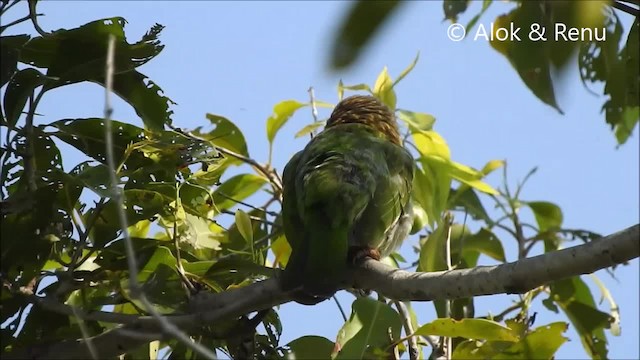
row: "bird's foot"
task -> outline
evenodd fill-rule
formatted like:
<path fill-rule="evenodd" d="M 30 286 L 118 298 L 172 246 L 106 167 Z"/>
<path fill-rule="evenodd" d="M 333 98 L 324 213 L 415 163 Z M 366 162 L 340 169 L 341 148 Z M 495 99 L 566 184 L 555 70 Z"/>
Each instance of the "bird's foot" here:
<path fill-rule="evenodd" d="M 379 261 L 381 257 L 380 253 L 377 249 L 373 248 L 365 247 L 350 247 L 348 257 L 351 263 L 355 265 L 363 261 L 368 257 Z"/>

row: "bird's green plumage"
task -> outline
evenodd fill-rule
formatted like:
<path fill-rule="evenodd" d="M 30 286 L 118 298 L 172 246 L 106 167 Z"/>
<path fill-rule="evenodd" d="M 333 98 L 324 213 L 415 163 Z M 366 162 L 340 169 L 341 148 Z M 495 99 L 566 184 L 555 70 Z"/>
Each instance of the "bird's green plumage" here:
<path fill-rule="evenodd" d="M 409 199 L 413 174 L 413 159 L 405 149 L 395 143 L 397 138 L 390 137 L 386 127 L 390 126 L 397 132 L 393 113 L 372 97 L 355 97 L 346 99 L 337 106 L 326 128 L 288 162 L 284 170 L 283 217 L 284 232 L 293 250 L 283 278 L 283 284 L 286 289 L 297 288 L 304 294 L 321 299 L 328 297 L 336 291 L 338 284 L 349 263 L 348 254 L 350 248 L 365 248 L 379 250 L 382 256 L 389 255 L 406 236 L 411 225 Z M 346 107 L 349 121 L 343 121 L 337 116 L 344 116 Z M 374 121 L 385 122 L 385 127 L 376 126 Z M 363 121 L 358 121 L 360 111 Z M 384 116 L 378 119 L 379 112 Z"/>

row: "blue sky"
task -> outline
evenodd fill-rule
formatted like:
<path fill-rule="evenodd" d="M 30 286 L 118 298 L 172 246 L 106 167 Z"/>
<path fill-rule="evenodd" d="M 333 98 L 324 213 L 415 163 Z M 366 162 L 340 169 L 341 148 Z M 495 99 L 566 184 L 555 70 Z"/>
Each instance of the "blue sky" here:
<path fill-rule="evenodd" d="M 314 86 L 317 99 L 335 103 L 337 99 L 336 86 L 340 78 L 347 84 L 366 82 L 372 85 L 384 65 L 395 78 L 420 51 L 420 61 L 412 73 L 397 86 L 398 107 L 432 114 L 437 118 L 435 128 L 449 143 L 454 161 L 481 168 L 490 159 L 508 159 L 511 184 L 521 180 L 532 167 L 539 166 L 538 171 L 523 190 L 523 200 L 551 200 L 563 208 L 565 226 L 609 234 L 638 222 L 639 145 L 637 127 L 627 144 L 619 149 L 599 110 L 605 99 L 586 92 L 575 68 L 570 71 L 557 91 L 564 116 L 542 103 L 526 88 L 508 62 L 483 40 L 452 42 L 446 36 L 447 23 L 443 21 L 441 2 L 414 2 L 404 8 L 392 19 L 352 69 L 339 73 L 328 72 L 328 50 L 335 28 L 348 6 L 346 2 L 168 2 L 47 1 L 38 4 L 38 12 L 46 14 L 39 22 L 45 30 L 75 27 L 99 18 L 121 16 L 129 20 L 126 29 L 130 43 L 136 41 L 156 22 L 167 26 L 160 37 L 166 48 L 158 57 L 140 69 L 154 81 L 176 102 L 174 122 L 178 127 L 193 128 L 209 124 L 204 115 L 209 112 L 225 116 L 235 122 L 246 135 L 251 156 L 260 161 L 267 161 L 266 121 L 276 103 L 289 98 L 307 102 L 309 86 Z M 610 358 L 638 358 L 638 262 L 636 258 L 629 265 L 617 268 L 615 281 L 602 270 L 597 274 L 608 286 L 621 309 L 623 334 L 619 337 L 609 336 Z M 45 96 L 38 110 L 47 122 L 65 118 L 102 116 L 104 94 L 101 87 L 91 84 L 78 84 L 55 90 Z M 321 335 L 333 340 L 343 322 L 333 302 L 327 301 L 312 308 L 294 304 L 282 305 L 279 310 L 284 326 L 283 343 L 307 334 Z M 312 119 L 309 110 L 301 110 L 276 137 L 274 165 L 281 170 L 292 154 L 304 146 L 308 138 L 294 139 L 293 134 Z M 514 296 L 477 297 L 476 314 L 497 313 L 509 305 Z M 586 356 L 574 331 L 570 329 L 566 335 L 572 340 L 561 348 L 556 358 L 582 358 Z M 114 119 L 141 124 L 134 112 L 123 102 L 116 100 Z M 542 308 L 538 299 L 533 308 L 538 311 L 537 325 L 566 319 Z M 429 322 L 435 317 L 431 303 L 414 303 L 421 323 Z M 479 22 L 488 25 L 498 15 L 510 9 L 504 3 L 495 3 Z M 509 260 L 515 260 L 514 242 L 508 239 L 505 245 Z M 348 310 L 353 296 L 341 293 L 338 298 Z M 461 22 L 465 24 L 480 6 L 477 2 Z M 501 177 L 495 174 L 486 180 L 494 186 L 500 185 Z M 411 256 L 410 246 L 417 239 L 409 239 L 401 252 Z M 69 151 L 65 164 L 74 165 L 76 157 Z M 622 15 L 627 30 L 631 17 Z M 592 286 L 597 301 L 598 289 Z M 30 31 L 29 25 L 18 28 Z M 10 11 L 17 14 L 19 6 Z"/>

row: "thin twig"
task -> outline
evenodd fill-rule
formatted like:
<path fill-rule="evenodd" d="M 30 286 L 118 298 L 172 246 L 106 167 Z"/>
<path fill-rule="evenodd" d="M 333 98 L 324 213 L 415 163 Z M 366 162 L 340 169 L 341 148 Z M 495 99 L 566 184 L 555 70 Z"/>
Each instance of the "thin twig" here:
<path fill-rule="evenodd" d="M 310 99 L 311 111 L 314 122 L 314 123 L 318 122 L 318 113 L 316 105 L 314 90 L 315 89 L 311 86 L 308 90 L 309 95 Z M 313 139 L 315 130 L 310 131 L 310 138 Z"/>
<path fill-rule="evenodd" d="M 17 4 L 20 0 L 15 0 L 8 5 L 5 4 L 9 2 L 5 0 L 6 1 L 2 1 L 2 7 L 0 7 L 0 13 L 2 16 L 6 12 L 12 7 Z"/>
<path fill-rule="evenodd" d="M 278 197 L 281 197 L 283 187 L 282 182 L 278 175 L 274 170 L 269 167 L 265 166 L 250 158 L 227 149 L 220 147 L 215 147 L 216 150 L 226 155 L 228 155 L 250 165 L 257 171 L 264 175 L 271 183 Z"/>
<path fill-rule="evenodd" d="M 48 36 L 46 35 L 50 35 L 40 27 L 37 18 L 38 14 L 34 11 L 36 11 L 36 3 L 35 1 L 33 2 L 29 2 L 29 15 L 32 21 L 34 27 L 37 32 L 43 37 Z"/>
<path fill-rule="evenodd" d="M 169 321 L 156 310 L 143 293 L 137 281 L 138 274 L 136 257 L 132 242 L 128 230 L 128 221 L 124 209 L 124 197 L 121 189 L 118 185 L 116 174 L 116 168 L 114 159 L 112 134 L 111 127 L 112 125 L 111 118 L 113 111 L 110 101 L 110 97 L 113 87 L 114 64 L 115 50 L 115 36 L 110 35 L 108 44 L 106 68 L 105 83 L 105 106 L 104 110 L 105 126 L 105 137 L 107 164 L 108 164 L 112 189 L 113 197 L 116 201 L 118 210 L 118 214 L 124 238 L 129 274 L 129 285 L 131 297 L 139 300 L 147 312 L 151 314 L 161 326 L 163 331 L 179 340 L 179 341 L 202 356 L 209 359 L 216 359 L 215 353 L 195 342 L 175 325 Z"/>
<path fill-rule="evenodd" d="M 403 326 L 405 330 L 405 334 L 407 335 L 407 340 L 409 356 L 410 360 L 417 360 L 419 356 L 419 347 L 417 341 L 417 336 L 409 336 L 416 330 L 413 327 L 410 314 L 406 305 L 401 301 L 394 301 L 394 304 L 402 318 L 403 322 Z"/>
<path fill-rule="evenodd" d="M 177 271 L 182 280 L 184 286 L 188 296 L 196 291 L 194 286 L 186 275 L 184 268 L 182 264 L 179 241 L 177 231 L 178 206 L 176 205 L 174 208 L 174 213 L 173 232 L 172 237 L 174 241 L 174 244 L 176 255 Z M 179 194 L 176 194 L 176 197 L 179 198 Z M 177 192 L 179 192 L 179 188 L 177 186 Z"/>
<path fill-rule="evenodd" d="M 447 271 L 452 270 L 451 249 L 451 231 L 453 220 L 451 213 L 446 213 L 444 219 L 444 226 L 447 226 L 446 249 L 445 247 L 446 255 L 446 259 Z M 446 347 L 445 354 L 446 359 L 449 360 L 451 359 L 452 349 L 452 337 L 444 337 L 443 341 Z M 445 309 L 446 317 L 451 318 L 452 314 L 451 309 L 453 300 L 445 300 Z"/>
<path fill-rule="evenodd" d="M 73 311 L 73 313 L 76 318 L 84 340 L 91 355 L 92 359 L 97 360 L 99 357 L 96 349 L 91 338 L 83 319 L 80 318 L 77 312 L 75 307 L 71 307 Z"/>
<path fill-rule="evenodd" d="M 251 220 L 263 223 L 277 228 L 281 228 L 281 225 L 275 223 L 271 221 L 258 217 L 250 215 L 248 215 Z M 221 213 L 229 215 L 235 215 L 235 212 L 226 209 L 221 211 Z"/>
<path fill-rule="evenodd" d="M 234 198 L 222 192 L 218 191 L 217 194 L 221 196 L 238 204 L 251 208 L 251 209 L 261 211 L 265 213 L 273 216 L 277 216 L 279 214 L 277 213 L 272 211 L 268 211 L 264 208 L 260 208 L 250 204 Z"/>
<path fill-rule="evenodd" d="M 338 308 L 342 316 L 344 321 L 346 322 L 347 321 L 347 317 L 345 312 L 343 308 L 337 298 L 335 294 L 332 297 Z"/>
<path fill-rule="evenodd" d="M 635 17 L 639 17 L 640 15 L 640 10 L 636 9 L 618 1 L 613 2 L 613 7 L 626 13 Z"/>

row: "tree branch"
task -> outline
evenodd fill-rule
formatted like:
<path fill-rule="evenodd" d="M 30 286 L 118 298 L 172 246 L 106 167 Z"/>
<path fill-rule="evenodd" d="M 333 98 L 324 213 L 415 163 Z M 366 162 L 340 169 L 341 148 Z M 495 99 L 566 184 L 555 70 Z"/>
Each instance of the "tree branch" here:
<path fill-rule="evenodd" d="M 506 293 L 522 293 L 549 282 L 592 272 L 629 261 L 640 256 L 640 225 L 634 225 L 624 230 L 585 244 L 496 266 L 483 266 L 467 269 L 425 273 L 415 273 L 396 269 L 375 260 L 367 260 L 347 274 L 343 283 L 343 288 L 355 287 L 374 290 L 391 299 L 421 301 L 441 300 Z M 184 331 L 195 333 L 204 327 L 210 327 L 223 320 L 232 320 L 236 317 L 292 301 L 292 294 L 282 291 L 279 284 L 279 270 L 274 270 L 274 277 L 238 289 L 215 294 L 202 293 L 195 296 L 190 308 L 191 314 L 166 316 L 166 320 Z M 154 317 L 141 317 L 138 321 L 106 332 L 90 339 L 100 357 L 113 357 L 155 340 L 167 338 L 161 326 Z M 40 345 L 3 354 L 3 358 L 28 358 L 32 359 L 55 358 L 89 358 L 90 354 L 85 340 L 80 339 Z M 78 313 L 80 318 L 87 314 Z"/>

